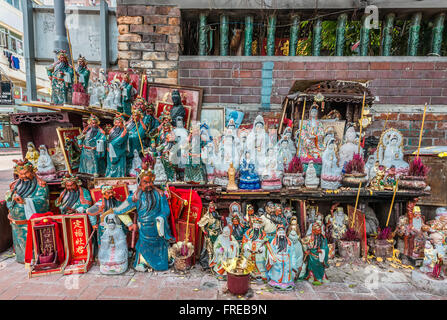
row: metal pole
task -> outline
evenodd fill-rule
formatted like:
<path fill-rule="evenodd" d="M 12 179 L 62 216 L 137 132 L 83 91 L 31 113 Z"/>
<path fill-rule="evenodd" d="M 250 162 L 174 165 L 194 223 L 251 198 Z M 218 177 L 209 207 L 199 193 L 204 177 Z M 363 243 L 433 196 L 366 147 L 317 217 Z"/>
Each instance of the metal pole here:
<path fill-rule="evenodd" d="M 290 33 L 289 52 L 289 56 L 296 56 L 297 44 L 300 27 L 299 25 L 300 21 L 300 19 L 299 15 L 296 15 L 292 16 L 292 24 L 290 28 Z"/>
<path fill-rule="evenodd" d="M 100 10 L 101 32 L 101 68 L 107 71 L 107 70 L 109 66 L 109 31 L 108 24 L 109 26 L 108 13 L 108 5 L 106 1 L 105 0 L 101 0 L 100 5 Z"/>
<path fill-rule="evenodd" d="M 66 33 L 65 20 L 65 5 L 64 0 L 58 0 L 54 2 L 55 29 L 56 33 L 55 36 L 54 47 L 55 51 L 58 50 L 65 50 L 68 55 L 69 47 Z"/>
<path fill-rule="evenodd" d="M 244 51 L 244 55 L 247 56 L 251 56 L 252 54 L 252 49 L 253 29 L 253 16 L 248 15 L 250 16 L 246 16 L 245 21 L 245 36 Z"/>
<path fill-rule="evenodd" d="M 345 32 L 347 21 L 347 14 L 344 13 L 339 16 L 337 21 L 336 36 L 336 51 L 335 55 L 338 56 L 343 56 L 345 43 Z"/>
<path fill-rule="evenodd" d="M 394 21 L 395 15 L 394 13 L 390 13 L 386 15 L 385 21 L 385 25 L 383 30 L 382 49 L 382 56 L 391 56 L 392 34 L 394 26 Z"/>
<path fill-rule="evenodd" d="M 267 48 L 266 52 L 267 56 L 274 56 L 275 54 L 275 41 L 276 21 L 276 17 L 275 15 L 271 15 L 268 20 L 267 39 Z"/>
<path fill-rule="evenodd" d="M 200 20 L 199 35 L 199 56 L 203 56 L 207 55 L 207 47 L 206 43 L 207 41 L 206 37 L 206 33 L 207 15 L 204 13 L 200 13 L 199 20 Z"/>
<path fill-rule="evenodd" d="M 315 22 L 313 29 L 312 40 L 312 55 L 315 56 L 320 56 L 321 42 L 322 20 L 319 17 Z"/>
<path fill-rule="evenodd" d="M 228 56 L 229 52 L 229 38 L 228 40 L 229 32 L 229 21 L 228 16 L 224 15 L 221 15 L 220 20 L 220 55 L 223 56 Z"/>
<path fill-rule="evenodd" d="M 431 52 L 429 53 L 440 55 L 441 53 L 441 49 L 443 34 L 445 18 L 445 13 L 441 13 L 436 17 L 432 32 Z"/>
<path fill-rule="evenodd" d="M 411 25 L 409 32 L 409 36 L 407 50 L 407 55 L 410 56 L 416 56 L 418 51 L 419 43 L 419 34 L 421 26 L 420 25 L 422 17 L 422 12 L 418 12 L 413 15 Z"/>
<path fill-rule="evenodd" d="M 37 100 L 37 89 L 36 82 L 35 61 L 34 37 L 33 18 L 33 6 L 31 0 L 22 0 L 23 22 L 24 44 L 24 54 L 26 74 L 26 93 L 28 101 L 33 101 Z M 30 112 L 37 112 L 37 108 L 32 107 Z"/>

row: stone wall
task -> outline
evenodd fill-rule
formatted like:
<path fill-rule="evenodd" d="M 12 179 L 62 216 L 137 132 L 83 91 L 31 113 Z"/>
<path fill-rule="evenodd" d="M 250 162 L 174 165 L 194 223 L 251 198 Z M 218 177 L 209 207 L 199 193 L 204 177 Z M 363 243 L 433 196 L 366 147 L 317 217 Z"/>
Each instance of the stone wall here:
<path fill-rule="evenodd" d="M 118 65 L 121 70 L 132 69 L 139 72 L 144 70 L 148 76 L 149 81 L 171 84 L 177 84 L 180 35 L 180 9 L 173 6 L 118 5 L 117 10 L 117 19 L 119 35 L 118 38 Z"/>

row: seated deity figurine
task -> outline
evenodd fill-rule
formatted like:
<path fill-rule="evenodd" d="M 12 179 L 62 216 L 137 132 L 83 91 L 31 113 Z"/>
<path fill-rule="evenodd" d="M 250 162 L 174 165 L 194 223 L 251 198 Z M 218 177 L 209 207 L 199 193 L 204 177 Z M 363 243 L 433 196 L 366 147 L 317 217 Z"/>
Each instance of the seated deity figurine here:
<path fill-rule="evenodd" d="M 50 181 L 55 179 L 57 178 L 56 174 L 56 170 L 52 160 L 49 154 L 45 145 L 41 145 L 39 148 L 40 154 L 37 165 L 37 175 L 41 178 L 46 181 Z"/>
<path fill-rule="evenodd" d="M 300 138 L 296 137 L 296 144 L 300 140 L 299 150 L 298 151 L 298 156 L 301 157 L 303 163 L 307 163 L 312 160 L 315 163 L 321 163 L 321 154 L 324 148 L 324 129 L 323 124 L 318 118 L 318 105 L 315 101 L 311 107 L 309 113 L 309 119 L 303 121 L 302 126 Z M 300 130 L 297 130 L 296 134 L 299 134 Z"/>
<path fill-rule="evenodd" d="M 447 246 L 445 243 L 445 236 L 439 232 L 435 232 L 430 235 L 430 239 L 425 242 L 423 266 L 420 269 L 420 271 L 428 274 L 432 277 L 436 279 L 443 278 L 444 272 L 442 265 L 447 255 Z"/>
<path fill-rule="evenodd" d="M 251 274 L 252 279 L 258 280 L 267 281 L 267 272 L 266 267 L 268 256 L 268 252 L 272 250 L 270 244 L 268 240 L 265 232 L 263 229 L 263 224 L 261 219 L 257 217 L 253 217 L 253 224 L 251 228 L 247 230 L 243 237 L 242 242 L 242 251 L 245 257 L 256 266 Z"/>
<path fill-rule="evenodd" d="M 380 139 L 378 144 L 376 153 L 376 157 L 380 164 L 386 166 L 384 167 L 389 168 L 393 165 L 395 165 L 397 177 L 407 172 L 409 167 L 409 164 L 403 160 L 403 138 L 402 134 L 398 129 L 390 128 L 383 133 Z"/>
<path fill-rule="evenodd" d="M 336 153 L 336 148 L 335 139 L 331 138 L 327 143 L 325 151 L 323 152 L 322 159 L 321 185 L 321 189 L 332 189 L 330 190 L 338 189 L 341 183 L 342 177 L 342 169 L 337 164 L 338 161 Z"/>
<path fill-rule="evenodd" d="M 231 216 L 230 223 L 229 221 L 228 225 L 231 229 L 231 233 L 234 237 L 239 243 L 241 242 L 246 231 L 249 227 L 249 224 L 243 219 L 241 219 L 239 215 L 235 213 L 232 213 Z"/>
<path fill-rule="evenodd" d="M 326 235 L 329 241 L 335 242 L 343 237 L 347 230 L 348 220 L 348 216 L 344 212 L 342 207 L 337 207 L 336 210 L 331 209 L 331 214 L 326 216 L 325 220 L 326 224 Z"/>
<path fill-rule="evenodd" d="M 65 171 L 67 170 L 66 167 L 64 155 L 61 148 L 58 140 L 55 140 L 54 143 L 54 153 L 50 155 L 57 172 L 61 171 Z"/>
<path fill-rule="evenodd" d="M 258 175 L 256 169 L 254 161 L 250 158 L 250 151 L 246 150 L 244 154 L 244 158 L 242 160 L 240 164 L 239 171 L 239 188 L 244 189 L 253 190 L 261 188 L 260 180 Z"/>
<path fill-rule="evenodd" d="M 283 168 L 282 163 L 278 162 L 275 148 L 268 148 L 265 163 L 263 167 L 261 188 L 267 190 L 274 190 L 282 188 L 282 184 Z"/>
<path fill-rule="evenodd" d="M 220 280 L 227 274 L 223 267 L 223 263 L 230 259 L 237 257 L 239 254 L 239 243 L 231 233 L 230 228 L 226 225 L 223 229 L 222 233 L 218 236 L 213 248 L 213 257 L 210 263 L 210 268 L 212 268 L 213 272 L 217 275 Z"/>
<path fill-rule="evenodd" d="M 155 177 L 154 184 L 166 184 L 167 180 L 167 178 L 164 167 L 161 161 L 161 158 L 158 156 L 156 159 L 154 167 L 154 171 Z"/>
<path fill-rule="evenodd" d="M 298 271 L 294 268 L 295 256 L 295 249 L 291 241 L 287 236 L 285 228 L 283 225 L 278 225 L 275 238 L 271 241 L 271 251 L 268 252 L 268 262 L 266 266 L 268 273 L 267 273 L 269 280 L 268 284 L 273 287 L 284 290 L 293 289 L 295 286 L 294 280 Z"/>
<path fill-rule="evenodd" d="M 216 159 L 214 144 L 213 142 L 209 142 L 204 146 L 202 147 L 201 154 L 201 158 L 202 162 L 205 166 L 207 176 L 207 180 L 210 184 L 214 182 L 215 172 L 215 157 Z"/>
<path fill-rule="evenodd" d="M 128 252 L 126 236 L 121 226 L 121 222 L 115 214 L 111 213 L 104 217 L 105 229 L 101 237 L 101 245 L 98 252 L 98 258 L 100 266 L 100 272 L 103 274 L 122 274 L 128 269 Z"/>
<path fill-rule="evenodd" d="M 27 152 L 25 158 L 35 167 L 37 167 L 37 165 L 39 157 L 39 153 L 33 142 L 28 142 L 27 145 Z"/>
<path fill-rule="evenodd" d="M 269 137 L 266 131 L 264 119 L 261 115 L 258 115 L 254 121 L 253 127 L 247 138 L 247 146 L 250 153 L 254 161 L 258 174 L 262 174 L 264 167 L 265 163 L 265 159 L 269 141 Z"/>
<path fill-rule="evenodd" d="M 303 239 L 304 251 L 306 256 L 308 257 L 306 261 L 307 261 L 306 272 L 303 279 L 307 280 L 315 285 L 321 285 L 323 281 L 323 283 L 328 281 L 325 269 L 328 267 L 328 261 L 329 249 L 326 237 L 322 233 L 322 226 L 319 221 L 314 223 L 312 227 L 312 234 Z"/>
<path fill-rule="evenodd" d="M 316 170 L 314 166 L 313 161 L 310 161 L 307 168 L 306 173 L 305 180 L 305 184 L 306 188 L 314 189 L 318 188 L 320 181 L 320 180 L 317 175 Z"/>
<path fill-rule="evenodd" d="M 345 137 L 345 143 L 340 147 L 339 156 L 339 162 L 338 164 L 342 169 L 345 165 L 347 163 L 353 159 L 354 154 L 358 152 L 358 144 L 356 143 L 356 139 L 357 135 L 355 130 L 353 126 L 351 126 L 346 130 Z M 363 150 L 361 147 L 360 152 L 360 154 L 363 154 Z"/>

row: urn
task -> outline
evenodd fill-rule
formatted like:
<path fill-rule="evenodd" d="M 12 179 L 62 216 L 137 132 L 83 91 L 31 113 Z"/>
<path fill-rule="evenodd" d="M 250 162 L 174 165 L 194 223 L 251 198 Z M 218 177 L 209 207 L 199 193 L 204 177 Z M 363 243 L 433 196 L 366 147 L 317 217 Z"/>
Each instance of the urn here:
<path fill-rule="evenodd" d="M 353 173 L 349 174 L 348 173 L 344 174 L 342 181 L 343 186 L 348 187 L 358 187 L 360 182 L 362 182 L 362 184 L 366 183 L 368 181 L 365 173 Z"/>
<path fill-rule="evenodd" d="M 427 177 L 423 176 L 410 176 L 404 175 L 400 177 L 398 181 L 398 185 L 399 189 L 404 190 L 423 190 L 427 187 L 426 180 Z"/>
<path fill-rule="evenodd" d="M 244 295 L 248 292 L 250 281 L 250 277 L 251 277 L 249 273 L 241 275 L 228 272 L 227 273 L 227 285 L 228 289 L 232 294 L 239 295 Z"/>
<path fill-rule="evenodd" d="M 338 240 L 337 244 L 339 256 L 344 259 L 349 260 L 351 260 L 359 258 L 361 252 L 360 241 L 354 241 Z"/>
<path fill-rule="evenodd" d="M 285 173 L 284 172 L 282 181 L 284 186 L 287 187 L 300 187 L 304 185 L 304 178 L 303 173 L 296 172 L 298 173 Z"/>
<path fill-rule="evenodd" d="M 394 241 L 393 239 L 389 240 L 383 239 L 371 239 L 370 244 L 371 242 L 370 246 L 374 255 L 377 257 L 386 258 L 390 257 L 390 259 L 393 255 Z"/>

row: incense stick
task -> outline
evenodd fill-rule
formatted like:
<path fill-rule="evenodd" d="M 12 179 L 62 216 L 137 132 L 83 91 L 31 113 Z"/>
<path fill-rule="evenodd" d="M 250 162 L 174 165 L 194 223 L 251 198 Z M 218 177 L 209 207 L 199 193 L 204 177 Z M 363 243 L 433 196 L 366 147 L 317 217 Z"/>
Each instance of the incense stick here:
<path fill-rule="evenodd" d="M 301 136 L 302 129 L 304 117 L 306 104 L 306 98 L 304 98 L 304 102 L 303 107 L 301 120 L 300 125 L 298 140 L 297 150 L 297 154 L 298 158 L 300 155 L 300 151 L 299 153 L 300 148 Z"/>
<path fill-rule="evenodd" d="M 388 226 L 392 210 L 394 203 L 395 198 L 398 188 L 398 179 L 396 179 L 396 183 L 394 187 L 394 190 L 392 199 L 388 215 L 386 225 L 387 228 Z"/>
<path fill-rule="evenodd" d="M 351 227 L 352 228 L 354 227 L 356 212 L 358 204 L 359 197 L 362 183 L 361 181 L 359 184 L 356 200 L 356 201 L 354 209 L 353 217 Z"/>
<path fill-rule="evenodd" d="M 360 154 L 361 143 L 362 139 L 362 135 L 363 119 L 364 108 L 366 96 L 366 92 L 364 92 L 362 106 L 360 122 L 359 142 L 358 145 L 358 154 Z"/>

